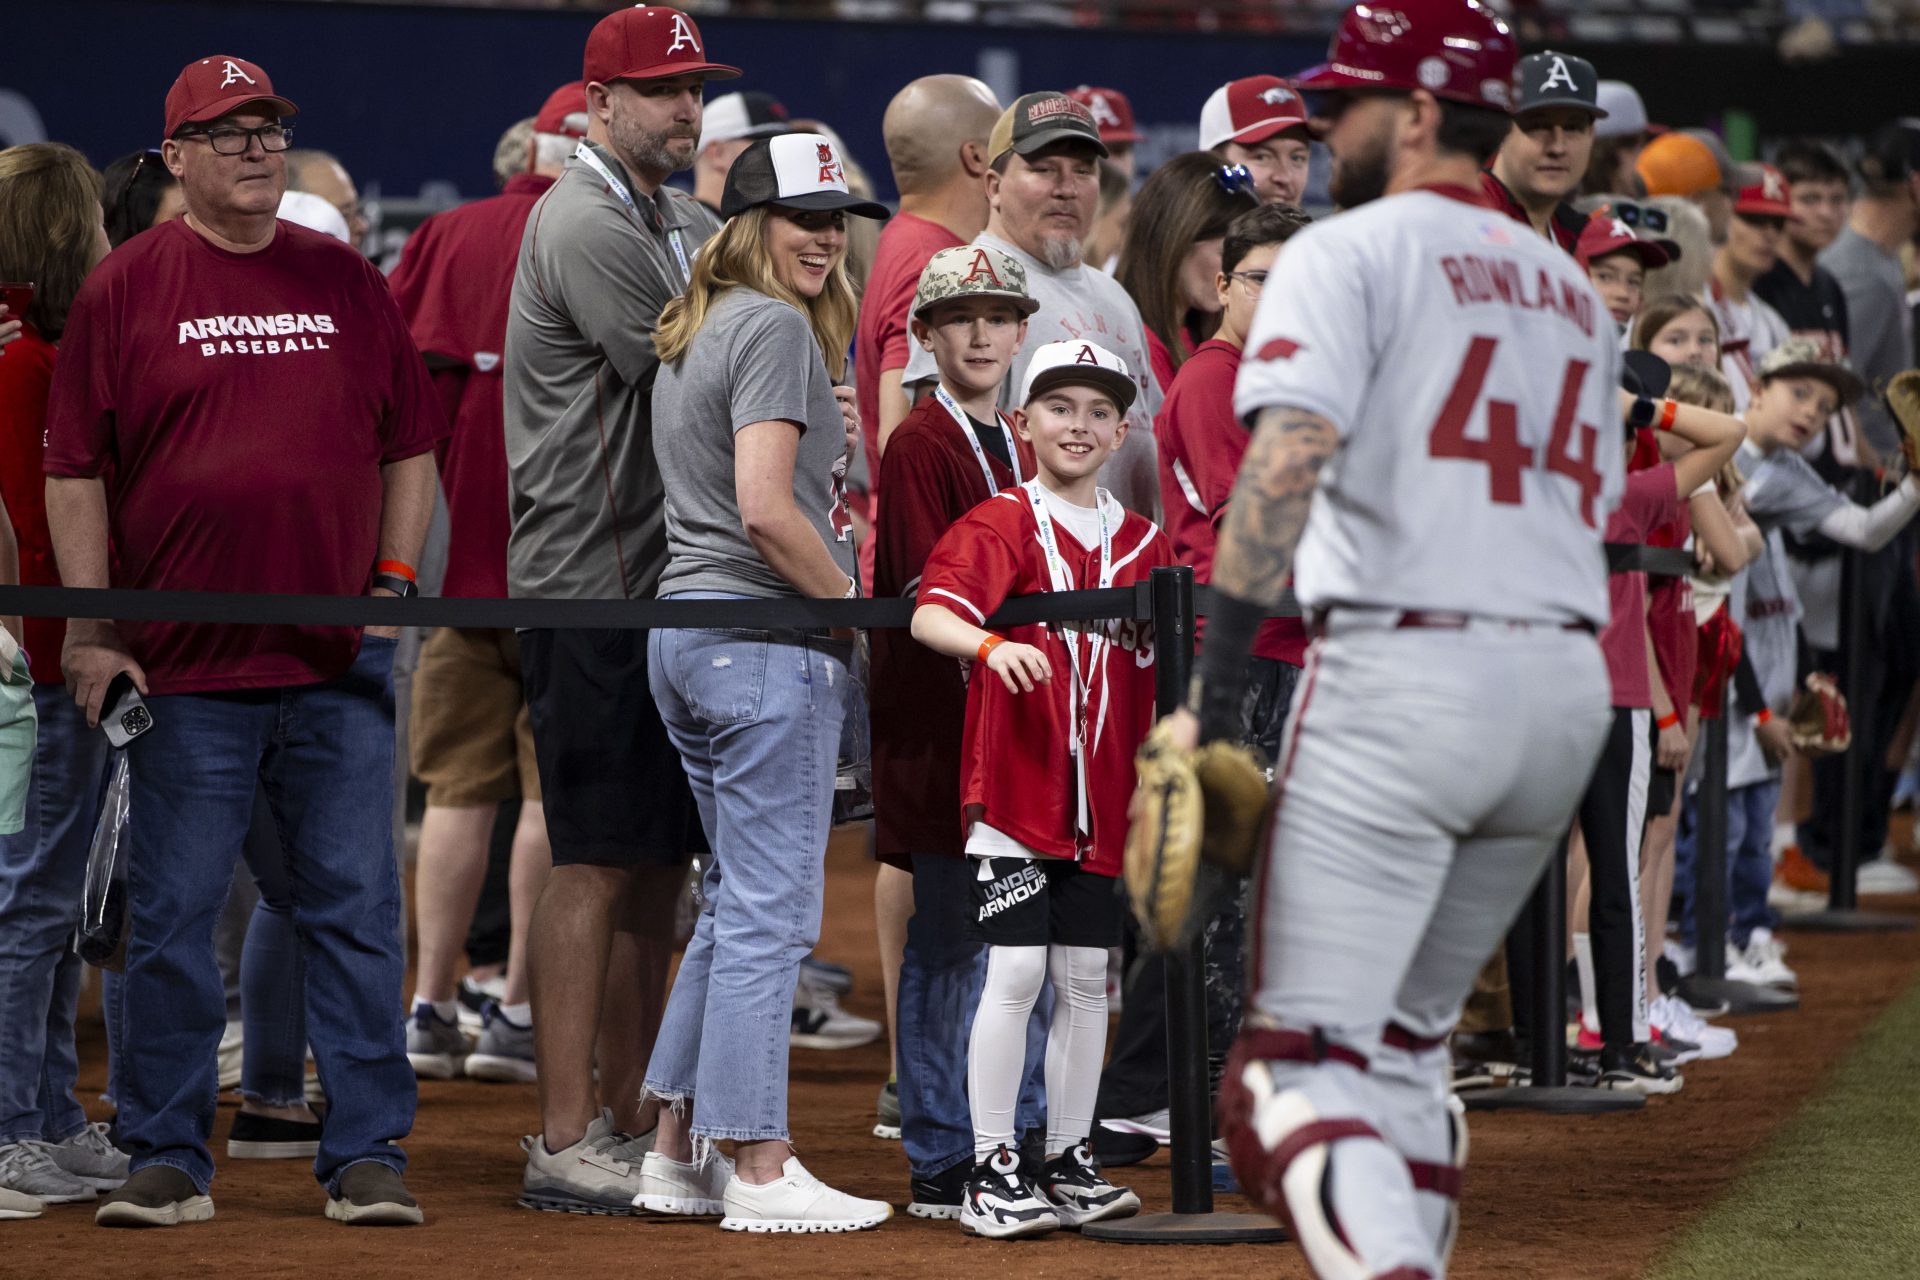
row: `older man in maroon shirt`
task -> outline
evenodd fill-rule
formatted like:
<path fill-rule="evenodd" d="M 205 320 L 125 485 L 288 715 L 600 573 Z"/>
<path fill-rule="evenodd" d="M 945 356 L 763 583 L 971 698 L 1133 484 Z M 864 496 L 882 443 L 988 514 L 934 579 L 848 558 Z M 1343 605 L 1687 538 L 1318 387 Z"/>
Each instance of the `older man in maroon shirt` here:
<path fill-rule="evenodd" d="M 185 193 L 187 215 L 129 243 L 95 270 L 73 305 L 50 399 L 46 456 L 48 516 L 61 577 L 69 586 L 336 594 L 407 594 L 432 502 L 432 446 L 443 431 L 426 369 L 378 270 L 342 243 L 276 219 L 294 108 L 256 63 L 219 54 L 187 65 L 167 96 L 163 158 Z M 131 786 L 127 953 L 117 1102 L 133 1176 L 98 1209 L 101 1225 L 171 1225 L 211 1218 L 209 1139 L 225 1000 L 211 941 L 259 790 L 263 788 L 283 840 L 305 961 L 307 1026 L 330 1107 L 315 1163 L 330 1218 L 350 1223 L 418 1223 L 423 1216 L 401 1180 L 416 1094 L 396 1011 L 405 962 L 398 939 L 400 897 L 391 828 L 394 629 L 74 620 L 61 658 L 70 689 L 92 723 L 120 676 L 147 695 L 151 726 L 126 748 Z"/>

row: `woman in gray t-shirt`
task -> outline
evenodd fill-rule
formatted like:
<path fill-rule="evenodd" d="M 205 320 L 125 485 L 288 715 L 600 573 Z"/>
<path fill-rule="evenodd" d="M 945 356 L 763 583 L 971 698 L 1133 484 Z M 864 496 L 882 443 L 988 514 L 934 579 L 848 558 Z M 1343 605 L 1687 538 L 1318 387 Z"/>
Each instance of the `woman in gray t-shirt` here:
<path fill-rule="evenodd" d="M 877 1226 L 891 1207 L 825 1187 L 792 1156 L 787 1119 L 787 1066 L 791 1005 L 800 963 L 817 939 L 851 641 L 795 626 L 790 629 L 656 629 L 649 638 L 650 687 L 689 777 L 714 855 L 704 880 L 706 902 L 673 987 L 646 1078 L 648 1094 L 672 1101 L 640 1172 L 640 1207 L 662 1212 L 725 1213 L 725 1227 L 755 1230 L 845 1230 Z M 847 215 L 885 218 L 885 208 L 849 195 L 835 146 L 818 134 L 792 134 L 752 143 L 729 171 L 722 209 L 726 224 L 700 251 L 687 292 L 664 308 L 654 341 L 661 361 L 653 398 L 654 444 L 665 491 L 669 562 L 658 587 L 662 598 L 843 597 L 855 595 L 855 547 L 842 489 L 859 422 L 843 380 L 857 303 L 844 266 Z M 735 1141 L 734 1162 L 712 1150 L 715 1140 Z"/>

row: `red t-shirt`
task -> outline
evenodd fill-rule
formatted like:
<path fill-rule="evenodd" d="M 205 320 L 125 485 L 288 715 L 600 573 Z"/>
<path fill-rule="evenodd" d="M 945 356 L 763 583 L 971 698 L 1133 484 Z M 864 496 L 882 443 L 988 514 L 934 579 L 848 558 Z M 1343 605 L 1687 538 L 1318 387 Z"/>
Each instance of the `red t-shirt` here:
<path fill-rule="evenodd" d="M 963 856 L 964 840 L 952 817 L 960 808 L 959 783 L 967 685 L 960 665 L 914 641 L 906 630 L 883 629 L 870 632 L 873 673 L 870 712 L 877 857 L 908 870 L 912 853 Z M 931 551 L 948 529 L 975 506 L 1021 478 L 983 449 L 995 481 L 990 488 L 961 429 L 933 396 L 921 399 L 890 438 L 880 469 L 888 494 L 877 519 L 874 597 L 914 597 Z M 1023 478 L 1035 475 L 1031 445 L 1013 436 Z"/>
<path fill-rule="evenodd" d="M 1150 622 L 1115 620 L 1088 624 L 1092 633 L 1033 625 L 1009 628 L 1005 638 L 1045 651 L 1055 678 L 1029 693 L 1011 694 L 997 676 L 974 670 L 969 677 L 960 780 L 961 830 L 979 819 L 1043 856 L 1078 857 L 1086 870 L 1114 877 L 1121 872 L 1135 772 L 1133 757 L 1154 717 L 1154 647 Z M 916 604 L 937 603 L 979 625 L 1010 596 L 1034 594 L 1052 589 L 1037 525 L 1025 491 L 1009 489 L 974 508 L 940 539 L 927 562 Z M 1113 504 L 1112 586 L 1125 587 L 1147 579 L 1153 567 L 1174 563 L 1172 548 L 1155 524 Z M 1076 784 L 1071 752 L 1073 683 L 1066 637 L 1071 636 L 1086 664 L 1090 633 L 1099 643 L 1090 668 L 1088 773 L 1091 838 L 1083 842 L 1076 831 Z M 1076 590 L 1097 586 L 1101 551 L 1084 547 L 1056 520 L 1054 534 Z"/>
<path fill-rule="evenodd" d="M 380 467 L 427 452 L 447 429 L 426 370 L 382 277 L 371 263 L 330 237 L 282 221 L 267 249 L 241 256 L 213 246 L 182 219 L 135 238 L 107 257 L 82 288 L 70 315 L 50 396 L 45 471 L 52 476 L 106 479 L 113 587 L 357 595 L 365 592 L 375 556 L 383 501 Z M 359 628 L 121 622 L 120 634 L 146 672 L 152 693 L 169 694 L 318 683 L 343 673 L 359 651 Z"/>
<path fill-rule="evenodd" d="M 28 322 L 19 338 L 0 354 L 0 489 L 18 545 L 20 582 L 24 585 L 60 586 L 45 510 L 45 479 L 42 467 L 48 396 L 53 377 L 56 349 Z M 64 682 L 59 662 L 66 626 L 64 619 L 26 618 L 24 641 L 36 684 L 58 686 Z"/>
<path fill-rule="evenodd" d="M 910 311 L 920 275 L 935 252 L 966 243 L 943 225 L 909 213 L 901 213 L 889 220 L 882 231 L 861 303 L 854 343 L 855 388 L 872 491 L 878 496 L 880 471 L 878 394 L 880 375 L 887 370 L 904 370 L 911 352 Z"/>
<path fill-rule="evenodd" d="M 506 597 L 506 556 L 510 522 L 504 431 L 504 353 L 510 294 L 525 224 L 537 199 L 555 180 L 542 175 L 520 174 L 509 179 L 502 193 L 430 217 L 410 236 L 389 283 L 419 349 L 434 364 L 433 379 L 450 416 L 452 433 L 437 458 L 449 516 L 449 556 L 442 594 L 449 597 Z"/>
<path fill-rule="evenodd" d="M 1647 615 L 1646 576 L 1642 571 L 1609 574 L 1610 618 L 1600 637 L 1612 689 L 1612 706 L 1628 708 L 1651 708 L 1652 700 L 1646 653 L 1645 622 Z M 1681 507 L 1672 463 L 1662 462 L 1653 467 L 1629 474 L 1621 504 L 1608 518 L 1604 539 L 1611 543 L 1644 543 L 1650 531 L 1673 521 Z"/>
<path fill-rule="evenodd" d="M 1691 579 L 1663 576 L 1649 581 L 1648 624 L 1662 678 L 1673 707 L 1682 714 L 1692 702 L 1699 659 L 1698 625 L 1694 613 Z M 1647 533 L 1646 545 L 1671 548 L 1684 547 L 1691 534 L 1690 501 L 1681 500 L 1678 518 Z M 1630 473 L 1657 465 L 1662 459 L 1654 431 L 1642 428 L 1637 434 L 1635 451 L 1629 463 Z"/>
<path fill-rule="evenodd" d="M 1233 394 L 1242 348 L 1215 338 L 1200 345 L 1172 379 L 1155 426 L 1159 478 L 1166 530 L 1178 562 L 1192 566 L 1198 582 L 1210 582 L 1218 531 L 1251 436 L 1234 412 Z M 1253 650 L 1253 655 L 1302 666 L 1307 639 L 1300 619 L 1270 619 L 1261 625 Z M 1203 618 L 1196 630 L 1204 635 Z"/>

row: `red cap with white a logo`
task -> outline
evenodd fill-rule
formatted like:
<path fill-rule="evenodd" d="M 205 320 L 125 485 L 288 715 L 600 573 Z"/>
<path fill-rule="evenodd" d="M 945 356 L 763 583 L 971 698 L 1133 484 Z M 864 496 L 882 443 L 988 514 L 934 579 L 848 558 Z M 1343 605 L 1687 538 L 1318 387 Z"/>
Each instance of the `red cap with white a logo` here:
<path fill-rule="evenodd" d="M 1309 122 L 1301 96 L 1288 81 L 1270 74 L 1234 80 L 1215 90 L 1207 99 L 1200 116 L 1199 147 L 1206 151 L 1230 142 L 1252 147 L 1290 129 L 1300 129 L 1304 140 Z"/>
<path fill-rule="evenodd" d="M 663 6 L 637 5 L 616 11 L 601 20 L 590 33 L 584 57 L 583 80 L 587 83 L 608 83 L 623 79 L 644 80 L 702 73 L 711 78 L 737 78 L 742 74 L 736 67 L 707 61 L 703 41 L 692 18 L 679 10 Z"/>
<path fill-rule="evenodd" d="M 1112 88 L 1082 85 L 1070 91 L 1067 96 L 1087 107 L 1099 131 L 1102 143 L 1125 145 L 1139 142 L 1144 137 L 1138 131 L 1132 107 L 1126 95 Z"/>
<path fill-rule="evenodd" d="M 165 99 L 165 137 L 173 137 L 184 124 L 212 121 L 253 103 L 265 104 L 267 114 L 288 115 L 298 112 L 294 102 L 276 94 L 268 74 L 255 63 L 236 57 L 218 55 L 191 62 L 180 72 Z"/>
<path fill-rule="evenodd" d="M 1771 165 L 1751 164 L 1736 167 L 1735 175 L 1738 185 L 1733 204 L 1734 212 L 1751 216 L 1772 216 L 1792 219 L 1794 215 L 1788 185 L 1781 171 Z"/>

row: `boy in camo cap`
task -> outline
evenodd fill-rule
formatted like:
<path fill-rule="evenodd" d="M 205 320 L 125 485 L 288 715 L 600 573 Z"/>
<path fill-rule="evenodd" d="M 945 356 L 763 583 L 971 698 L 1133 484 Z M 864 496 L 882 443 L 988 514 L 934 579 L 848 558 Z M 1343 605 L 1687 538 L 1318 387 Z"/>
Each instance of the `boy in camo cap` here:
<path fill-rule="evenodd" d="M 969 936 L 971 898 L 959 821 L 960 761 L 966 697 L 960 665 L 917 644 L 903 629 L 871 632 L 873 671 L 871 716 L 877 857 L 912 873 L 914 894 L 896 1006 L 898 1043 L 919 1048 L 899 1055 L 897 1086 L 902 1139 L 911 1168 L 911 1215 L 932 1218 L 956 1218 L 975 1153 L 966 1085 L 967 1012 L 974 1007 L 981 982 L 980 945 Z M 997 249 L 966 244 L 936 252 L 920 277 L 912 309 L 912 336 L 935 357 L 939 379 L 888 438 L 881 460 L 873 594 L 912 597 L 933 546 L 952 524 L 981 501 L 1035 474 L 1032 451 L 997 408 L 1000 391 L 1037 303 L 1029 294 L 1024 266 Z M 1021 1115 L 1023 1131 L 1039 1117 Z"/>

